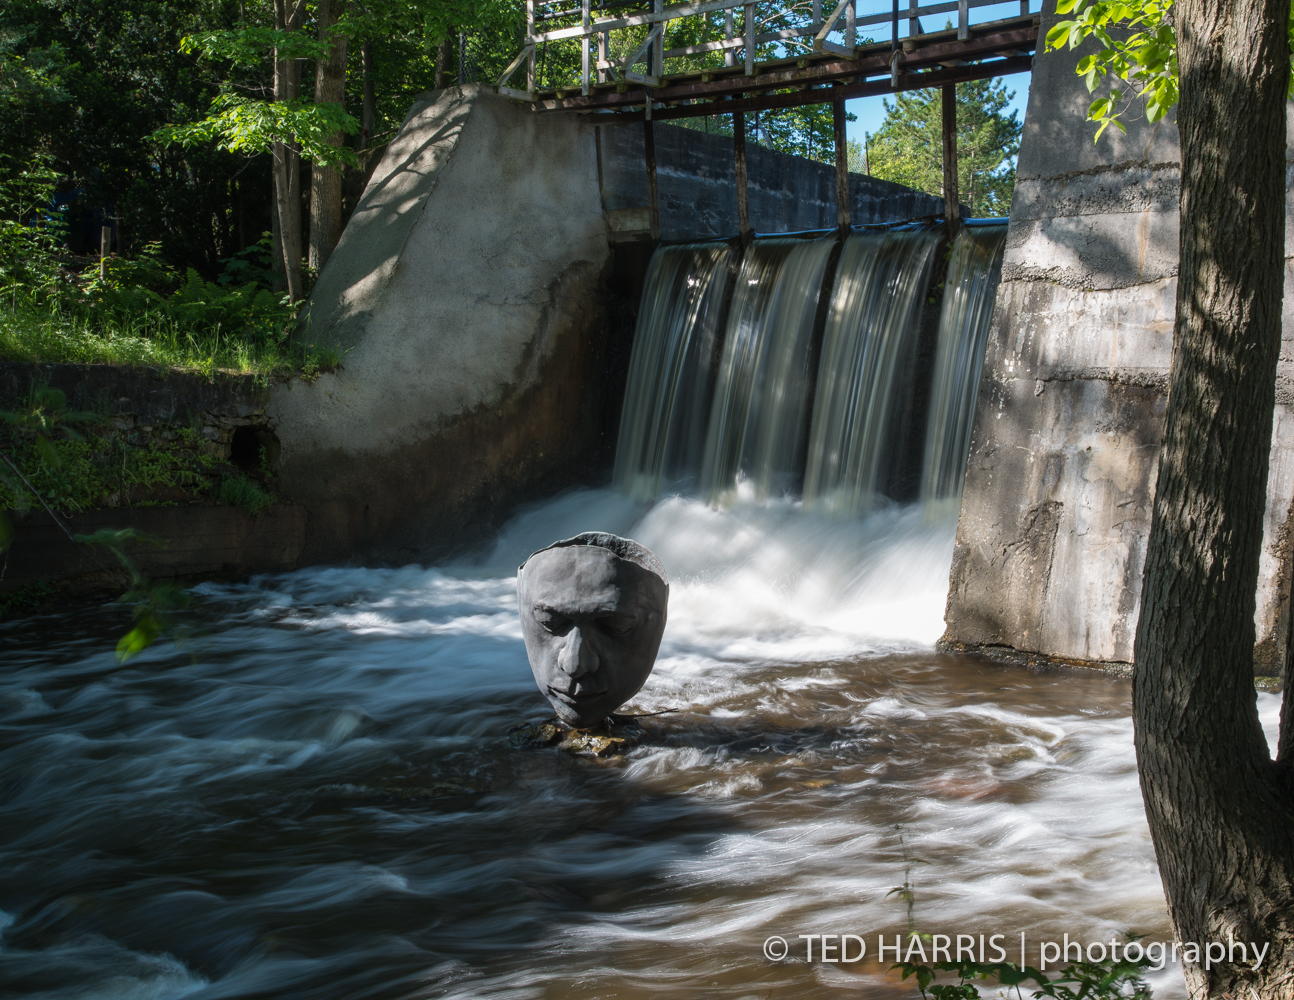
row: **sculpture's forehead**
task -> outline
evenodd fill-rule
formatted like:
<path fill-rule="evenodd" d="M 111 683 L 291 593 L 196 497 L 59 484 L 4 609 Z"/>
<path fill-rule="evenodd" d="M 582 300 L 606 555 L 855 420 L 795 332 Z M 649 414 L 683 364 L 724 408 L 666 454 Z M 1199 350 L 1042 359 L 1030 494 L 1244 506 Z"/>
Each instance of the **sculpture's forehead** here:
<path fill-rule="evenodd" d="M 555 609 L 588 610 L 614 608 L 629 600 L 635 590 L 627 577 L 624 561 L 605 548 L 590 546 L 565 546 L 539 552 L 528 560 L 521 573 L 522 596 L 527 603 L 543 605 Z"/>

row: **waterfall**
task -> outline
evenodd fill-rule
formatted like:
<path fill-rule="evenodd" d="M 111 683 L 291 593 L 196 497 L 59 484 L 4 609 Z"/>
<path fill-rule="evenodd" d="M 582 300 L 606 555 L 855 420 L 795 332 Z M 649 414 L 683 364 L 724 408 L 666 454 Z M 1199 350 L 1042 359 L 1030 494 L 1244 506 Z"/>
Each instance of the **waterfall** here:
<path fill-rule="evenodd" d="M 673 493 L 700 496 L 724 506 L 740 484 L 744 496 L 759 499 L 802 495 L 805 506 L 833 514 L 863 514 L 885 498 L 910 497 L 919 472 L 923 499 L 956 496 L 966 452 L 975 395 L 1001 256 L 1004 226 L 966 228 L 952 244 L 936 349 L 922 320 L 941 235 L 932 229 L 852 234 L 845 238 L 760 238 L 740 254 L 722 243 L 659 248 L 651 262 L 640 311 L 616 455 L 615 482 L 620 490 L 641 501 Z M 921 364 L 935 353 L 933 378 Z M 931 404 L 928 419 L 923 409 L 928 387 Z"/>
<path fill-rule="evenodd" d="M 955 239 L 950 256 L 941 309 L 921 483 L 921 498 L 925 501 L 959 498 L 969 449 L 973 416 L 1005 241 L 1006 226 L 966 228 Z"/>
<path fill-rule="evenodd" d="M 703 492 L 717 500 L 740 478 L 750 480 L 759 496 L 777 496 L 797 489 L 803 466 L 804 442 L 812 380 L 812 337 L 825 271 L 835 243 L 829 239 L 779 239 L 756 242 L 746 253 L 734 289 L 706 442 L 701 479 Z"/>
<path fill-rule="evenodd" d="M 869 509 L 886 489 L 892 470 L 892 455 L 901 446 L 903 411 L 917 384 L 915 366 L 922 308 L 939 235 L 930 231 L 851 235 L 844 246 L 826 324 L 814 406 L 804 490 L 805 503 L 844 513 L 856 513 Z"/>
<path fill-rule="evenodd" d="M 670 491 L 692 491 L 701 461 L 712 394 L 718 339 L 733 266 L 733 252 L 724 244 L 663 247 L 651 258 L 637 324 L 615 460 L 614 483 L 623 491 L 644 501 Z"/>

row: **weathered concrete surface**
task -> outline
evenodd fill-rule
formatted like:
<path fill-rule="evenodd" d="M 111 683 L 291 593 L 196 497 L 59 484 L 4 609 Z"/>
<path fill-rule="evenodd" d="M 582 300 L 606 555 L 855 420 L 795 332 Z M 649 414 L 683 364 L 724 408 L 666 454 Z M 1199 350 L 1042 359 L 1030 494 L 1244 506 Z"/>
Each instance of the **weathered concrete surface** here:
<path fill-rule="evenodd" d="M 341 371 L 275 389 L 269 408 L 282 444 L 280 489 L 310 511 L 305 559 L 338 558 L 362 550 L 389 558 L 418 558 L 489 525 L 514 503 L 558 483 L 575 481 L 602 445 L 613 382 L 606 372 L 610 321 L 603 311 L 603 276 L 610 250 L 599 198 L 595 143 L 590 129 L 573 119 L 538 115 L 476 86 L 440 91 L 416 105 L 376 171 L 317 285 L 311 304 L 311 336 L 346 350 Z"/>
<path fill-rule="evenodd" d="M 1048 53 L 1036 59 L 1003 268 L 978 406 L 950 586 L 944 643 L 956 647 L 1001 647 L 1068 660 L 1130 663 L 1172 343 L 1177 264 L 1178 137 L 1174 123 L 1133 123 L 1125 137 L 1111 130 L 1096 144 L 1084 115 L 1090 96 L 1072 70 L 1072 55 Z M 1294 491 L 1294 397 L 1282 388 L 1274 439 L 1258 615 L 1260 668 L 1270 669 L 1283 647 L 1291 497 Z M 1294 373 L 1291 346 L 1291 268 L 1287 257 L 1286 340 L 1281 365 L 1283 386 Z"/>
<path fill-rule="evenodd" d="M 242 427 L 261 429 L 267 427 L 268 386 L 249 376 L 218 374 L 211 377 L 147 368 L 101 365 L 0 362 L 0 410 L 22 410 L 37 387 L 50 387 L 64 393 L 68 410 L 93 412 L 109 418 L 118 429 L 139 430 L 146 433 L 162 425 L 196 426 L 217 451 L 227 456 L 233 432 Z"/>
<path fill-rule="evenodd" d="M 90 534 L 98 530 L 133 528 L 152 539 L 127 544 L 136 564 L 152 579 L 208 577 L 285 569 L 297 564 L 304 540 L 304 510 L 279 504 L 259 514 L 210 502 L 220 479 L 237 471 L 258 479 L 270 476 L 277 451 L 266 413 L 270 389 L 251 377 L 222 375 L 209 377 L 145 368 L 98 365 L 0 363 L 0 410 L 23 411 L 38 386 L 62 391 L 68 411 L 98 415 L 98 420 L 80 419 L 70 425 L 106 461 L 117 461 L 122 441 L 138 451 L 176 455 L 191 479 L 160 486 L 129 486 L 106 497 L 107 508 L 60 516 L 71 534 Z M 24 513 L 9 513 L 14 530 L 12 544 L 0 560 L 0 594 L 40 585 L 66 592 L 122 591 L 129 581 L 115 558 L 104 549 L 72 541 L 40 504 L 33 501 Z"/>
<path fill-rule="evenodd" d="M 149 580 L 241 577 L 255 571 L 285 570 L 298 565 L 305 538 L 305 512 L 297 506 L 275 505 L 255 516 L 238 508 L 203 504 L 90 511 L 62 518 L 72 534 L 91 534 L 100 530 L 134 529 L 145 538 L 126 543 L 125 550 Z M 13 543 L 5 556 L 4 574 L 0 578 L 0 595 L 37 584 L 61 591 L 84 593 L 123 591 L 130 581 L 113 554 L 101 547 L 72 541 L 43 511 L 35 508 L 16 520 Z"/>
<path fill-rule="evenodd" d="M 732 137 L 658 123 L 655 132 L 661 238 L 668 241 L 731 237 L 738 233 L 734 155 Z M 747 141 L 748 191 L 751 226 L 759 233 L 782 233 L 836 227 L 834 167 L 763 147 Z M 648 196 L 641 125 L 603 126 L 600 140 L 603 200 L 613 222 L 626 215 L 646 227 Z M 890 222 L 943 213 L 943 200 L 900 185 L 859 174 L 850 174 L 851 221 L 858 225 Z"/>

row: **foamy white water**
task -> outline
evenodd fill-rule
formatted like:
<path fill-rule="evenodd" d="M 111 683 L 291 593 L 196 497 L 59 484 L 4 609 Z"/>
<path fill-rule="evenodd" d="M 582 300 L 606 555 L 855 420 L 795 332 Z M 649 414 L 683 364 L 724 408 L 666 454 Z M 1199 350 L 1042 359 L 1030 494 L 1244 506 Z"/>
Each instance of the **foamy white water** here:
<path fill-rule="evenodd" d="M 916 508 L 890 508 L 859 522 L 809 516 L 794 503 L 741 501 L 723 513 L 677 497 L 646 507 L 609 492 L 584 491 L 529 510 L 501 532 L 490 551 L 448 566 L 332 567 L 198 588 L 187 639 L 159 644 L 120 669 L 110 655 L 121 611 L 96 609 L 75 621 L 40 619 L 3 625 L 0 833 L 0 994 L 47 998 L 314 998 L 746 996 L 914 996 L 874 957 L 848 966 L 765 959 L 761 944 L 770 935 L 903 933 L 909 914 L 890 890 L 910 877 L 916 927 L 933 932 L 1105 940 L 1126 930 L 1162 937 L 1168 928 L 1137 789 L 1126 683 L 1096 675 L 1038 674 L 937 654 L 952 527 Z M 621 760 L 599 761 L 509 747 L 508 729 L 548 714 L 530 678 L 515 616 L 514 568 L 534 547 L 591 528 L 630 533 L 660 554 L 671 576 L 670 620 L 657 669 L 633 709 L 672 712 L 648 720 L 649 740 Z M 1274 730 L 1279 699 L 1262 695 L 1263 722 Z M 1171 974 L 1158 980 L 1156 997 L 1180 996 Z"/>

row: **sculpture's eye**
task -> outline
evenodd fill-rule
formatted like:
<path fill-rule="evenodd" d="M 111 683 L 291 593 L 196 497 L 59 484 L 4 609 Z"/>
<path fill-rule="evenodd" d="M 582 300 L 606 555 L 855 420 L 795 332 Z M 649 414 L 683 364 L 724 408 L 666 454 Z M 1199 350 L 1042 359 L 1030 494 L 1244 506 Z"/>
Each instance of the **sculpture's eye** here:
<path fill-rule="evenodd" d="M 543 607 L 534 609 L 533 615 L 538 624 L 552 635 L 563 636 L 570 631 L 572 624 L 572 619 Z"/>
<path fill-rule="evenodd" d="M 637 625 L 637 620 L 633 616 L 619 615 L 609 615 L 599 619 L 599 624 L 603 631 L 614 637 L 624 637 L 633 632 Z"/>

